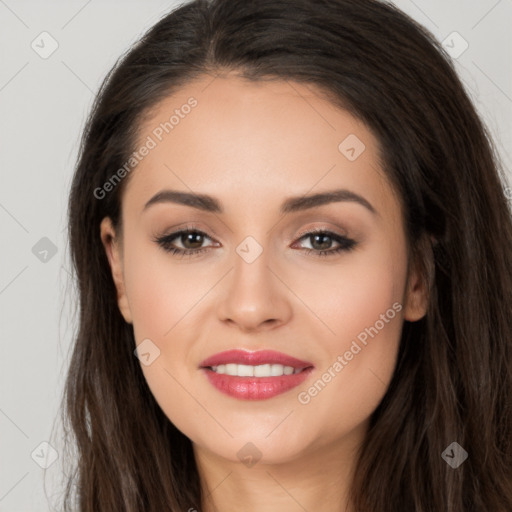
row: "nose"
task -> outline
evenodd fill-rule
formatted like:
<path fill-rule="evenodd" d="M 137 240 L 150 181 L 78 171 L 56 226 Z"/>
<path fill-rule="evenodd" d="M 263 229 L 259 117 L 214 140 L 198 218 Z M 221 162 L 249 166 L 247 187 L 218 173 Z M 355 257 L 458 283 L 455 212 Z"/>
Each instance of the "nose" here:
<path fill-rule="evenodd" d="M 218 314 L 221 321 L 237 326 L 241 331 L 250 332 L 273 329 L 288 322 L 292 314 L 290 299 L 292 293 L 285 283 L 286 280 L 279 276 L 279 272 L 270 267 L 265 249 L 255 260 L 249 263 L 235 253 L 233 267 L 226 277 L 218 307 Z"/>

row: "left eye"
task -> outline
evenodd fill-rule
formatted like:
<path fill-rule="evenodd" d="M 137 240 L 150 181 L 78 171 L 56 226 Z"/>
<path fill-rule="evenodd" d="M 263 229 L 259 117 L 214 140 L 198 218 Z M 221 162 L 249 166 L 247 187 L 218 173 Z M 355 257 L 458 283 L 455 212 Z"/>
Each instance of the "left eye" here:
<path fill-rule="evenodd" d="M 182 230 L 171 234 L 154 239 L 164 250 L 172 254 L 181 256 L 198 254 L 207 250 L 213 246 L 201 247 L 205 238 L 212 239 L 205 233 L 198 230 Z M 306 239 L 310 239 L 312 248 L 306 248 L 304 249 L 307 254 L 312 253 L 319 256 L 325 256 L 339 253 L 343 251 L 349 251 L 355 248 L 357 242 L 344 236 L 328 231 L 317 230 L 306 233 L 301 236 L 299 240 Z M 336 248 L 327 250 L 327 246 L 331 246 L 333 241 L 340 245 Z M 184 246 L 183 248 L 177 247 L 174 242 L 177 238 Z"/>

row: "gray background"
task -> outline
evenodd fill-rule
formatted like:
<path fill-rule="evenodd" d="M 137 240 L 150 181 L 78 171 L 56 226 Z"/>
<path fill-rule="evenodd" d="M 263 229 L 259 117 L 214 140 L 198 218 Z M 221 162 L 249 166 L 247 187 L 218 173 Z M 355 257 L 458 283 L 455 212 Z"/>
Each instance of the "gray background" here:
<path fill-rule="evenodd" d="M 48 511 L 58 497 L 62 468 L 61 431 L 57 417 L 74 325 L 74 289 L 69 279 L 69 258 L 66 234 L 66 203 L 81 131 L 95 92 L 104 76 L 116 60 L 144 31 L 178 3 L 170 1 L 29 1 L 0 0 L 0 141 L 0 217 L 1 237 L 0 294 L 0 335 L 1 339 L 0 380 L 0 512 Z M 511 183 L 512 55 L 512 0 L 435 1 L 417 0 L 397 0 L 395 4 L 457 50 L 463 49 L 463 41 L 449 36 L 456 30 L 468 44 L 467 51 L 454 58 L 460 76 L 479 112 L 490 129 Z M 52 43 L 48 36 L 39 36 L 46 30 L 58 44 L 57 50 L 45 59 L 31 47 L 33 40 L 38 52 L 49 51 Z M 49 442 L 59 458 L 44 471 L 39 465 L 51 462 L 52 451 L 43 442 Z"/>

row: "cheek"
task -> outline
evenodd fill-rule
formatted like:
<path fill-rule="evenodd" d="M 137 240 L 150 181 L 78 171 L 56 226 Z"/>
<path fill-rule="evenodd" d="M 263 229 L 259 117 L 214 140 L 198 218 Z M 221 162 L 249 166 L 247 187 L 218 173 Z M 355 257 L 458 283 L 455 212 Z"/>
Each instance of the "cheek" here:
<path fill-rule="evenodd" d="M 383 240 L 381 243 L 347 254 L 337 266 L 320 265 L 312 272 L 305 269 L 294 277 L 294 291 L 302 298 L 315 317 L 321 321 L 319 335 L 331 355 L 350 346 L 350 341 L 377 322 L 380 330 L 388 332 L 391 322 L 385 322 L 386 329 L 382 328 L 381 316 L 391 308 L 389 316 L 395 318 L 396 308 L 392 309 L 394 303 L 402 304 L 407 262 L 405 247 L 400 244 L 392 244 Z"/>
<path fill-rule="evenodd" d="M 382 245 L 379 250 L 367 252 L 354 260 L 354 264 L 331 275 L 330 288 L 337 291 L 329 295 L 330 301 L 317 302 L 323 305 L 322 318 L 334 333 L 322 336 L 325 351 L 328 355 L 324 365 L 319 369 L 317 378 L 299 391 L 298 401 L 303 407 L 305 416 L 324 418 L 322 429 L 326 437 L 339 435 L 340 430 L 349 431 L 367 419 L 379 404 L 388 388 L 394 372 L 403 322 L 403 293 L 406 277 L 406 254 L 404 246 Z"/>
<path fill-rule="evenodd" d="M 188 315 L 194 313 L 194 309 L 199 303 L 204 295 L 214 285 L 215 281 L 211 269 L 178 263 L 176 257 L 169 254 L 149 243 L 141 242 L 131 249 L 127 246 L 125 265 L 125 272 L 126 290 L 133 319 L 135 338 L 137 343 L 146 338 L 154 339 L 156 344 L 164 344 L 174 336 L 188 320 Z"/>
<path fill-rule="evenodd" d="M 155 350 L 158 356 L 151 365 L 142 365 L 142 370 L 157 401 L 166 403 L 165 411 L 170 411 L 190 401 L 187 391 L 195 394 L 195 382 L 190 382 L 197 371 L 197 352 L 194 347 L 198 340 L 204 337 L 204 314 L 212 315 L 212 305 L 208 295 L 225 272 L 222 268 L 214 268 L 207 264 L 188 264 L 148 242 L 134 239 L 125 241 L 126 252 L 124 261 L 126 292 L 132 316 L 135 341 L 137 345 L 148 339 L 156 346 Z"/>
<path fill-rule="evenodd" d="M 197 311 L 201 306 L 201 299 L 215 283 L 217 279 L 213 278 L 211 268 L 198 271 L 197 267 L 184 264 L 179 266 L 171 262 L 172 256 L 149 245 L 146 249 L 143 242 L 136 242 L 132 248 L 126 242 L 125 275 L 126 290 L 132 315 L 135 341 L 137 345 L 148 339 L 152 342 L 150 346 L 151 360 L 150 364 L 141 364 L 142 371 L 153 396 L 164 412 L 177 428 L 188 434 L 192 430 L 204 411 L 192 397 L 200 395 L 192 380 L 189 365 L 191 344 L 200 327 L 197 321 Z"/>

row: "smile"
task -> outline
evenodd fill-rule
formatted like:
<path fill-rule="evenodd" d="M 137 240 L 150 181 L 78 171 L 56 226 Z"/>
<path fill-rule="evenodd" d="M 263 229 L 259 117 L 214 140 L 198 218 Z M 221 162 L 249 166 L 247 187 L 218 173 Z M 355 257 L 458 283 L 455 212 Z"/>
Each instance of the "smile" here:
<path fill-rule="evenodd" d="M 214 355 L 201 363 L 200 368 L 205 374 L 209 382 L 219 391 L 234 398 L 248 400 L 259 400 L 271 398 L 294 388 L 303 382 L 309 375 L 314 367 L 311 363 L 294 358 L 285 354 L 273 351 L 263 351 L 251 352 L 240 350 L 231 350 Z"/>
<path fill-rule="evenodd" d="M 231 363 L 210 367 L 213 371 L 219 374 L 223 374 L 242 377 L 272 377 L 285 375 L 289 375 L 303 371 L 299 368 L 295 368 L 291 366 L 286 366 L 279 364 L 265 364 L 256 366 Z"/>

